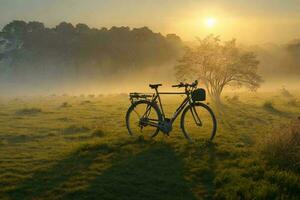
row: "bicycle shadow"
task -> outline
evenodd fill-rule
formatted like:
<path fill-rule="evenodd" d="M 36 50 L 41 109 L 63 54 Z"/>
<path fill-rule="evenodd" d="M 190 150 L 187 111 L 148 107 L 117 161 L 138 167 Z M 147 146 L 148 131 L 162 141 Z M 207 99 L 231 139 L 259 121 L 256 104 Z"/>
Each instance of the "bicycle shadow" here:
<path fill-rule="evenodd" d="M 216 176 L 216 170 L 215 172 L 216 166 L 216 147 L 214 143 L 209 143 L 206 150 L 207 154 L 207 158 L 205 160 L 207 166 L 207 170 L 203 174 L 201 177 L 203 183 L 204 183 L 206 191 L 206 193 L 204 196 L 205 199 L 212 199 L 213 195 L 214 195 L 215 187 L 214 180 Z"/>
<path fill-rule="evenodd" d="M 171 147 L 165 143 L 158 143 L 150 145 L 148 149 L 138 154 L 129 156 L 128 158 L 121 161 L 117 161 L 113 166 L 105 171 L 91 182 L 89 186 L 84 192 L 80 191 L 67 194 L 62 199 L 82 199 L 82 197 L 89 199 L 121 199 L 125 200 L 156 199 L 161 199 L 163 200 L 170 199 L 174 200 L 179 199 L 195 199 L 189 188 L 190 188 L 188 183 L 183 176 L 183 164 L 180 159 L 175 153 Z"/>
<path fill-rule="evenodd" d="M 191 173 L 191 184 L 193 188 L 193 192 L 198 199 L 213 199 L 215 188 L 214 180 L 216 176 L 217 156 L 218 158 L 217 152 L 217 148 L 215 143 L 206 141 L 200 143 L 186 145 L 185 149 L 182 153 L 182 157 L 189 157 L 190 161 L 189 163 L 193 162 L 193 165 L 187 166 Z"/>
<path fill-rule="evenodd" d="M 118 144 L 120 149 L 112 148 L 108 145 L 100 145 L 85 149 L 76 151 L 47 170 L 41 171 L 36 173 L 30 178 L 19 185 L 15 190 L 11 191 L 9 195 L 11 199 L 15 200 L 20 199 L 106 199 L 179 199 L 196 199 L 189 189 L 191 185 L 183 178 L 183 164 L 181 160 L 175 153 L 171 146 L 165 143 L 149 143 L 137 140 L 132 143 L 142 143 L 140 153 L 123 153 L 122 148 L 126 148 L 126 144 Z M 66 188 L 72 179 L 85 174 L 95 174 L 90 167 L 95 161 L 97 157 L 110 154 L 115 154 L 115 159 L 111 161 L 111 167 L 105 170 L 99 175 L 84 177 L 87 185 L 77 188 Z"/>

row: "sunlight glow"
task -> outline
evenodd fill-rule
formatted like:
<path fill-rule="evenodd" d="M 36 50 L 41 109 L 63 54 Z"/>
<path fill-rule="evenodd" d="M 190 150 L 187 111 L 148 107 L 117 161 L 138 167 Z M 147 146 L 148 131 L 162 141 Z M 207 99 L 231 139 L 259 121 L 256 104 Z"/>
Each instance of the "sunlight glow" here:
<path fill-rule="evenodd" d="M 216 19 L 211 17 L 207 18 L 204 20 L 205 27 L 206 26 L 208 28 L 213 28 L 216 24 Z"/>

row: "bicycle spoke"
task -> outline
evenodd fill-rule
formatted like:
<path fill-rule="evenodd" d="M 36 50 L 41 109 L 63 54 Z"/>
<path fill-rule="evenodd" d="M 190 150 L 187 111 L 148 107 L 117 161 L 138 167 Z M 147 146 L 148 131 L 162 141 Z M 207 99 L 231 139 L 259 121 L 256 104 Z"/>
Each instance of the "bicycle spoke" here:
<path fill-rule="evenodd" d="M 149 121 L 154 121 L 158 122 L 160 120 L 156 119 L 152 119 L 148 118 Z"/>
<path fill-rule="evenodd" d="M 130 131 L 131 134 L 136 135 L 142 134 L 143 135 L 148 137 L 152 137 L 152 136 L 157 134 L 158 130 L 158 125 L 159 117 L 158 113 L 152 106 L 152 105 L 147 102 L 143 103 L 142 102 L 137 104 L 132 108 L 131 113 L 127 118 L 127 126 Z"/>
<path fill-rule="evenodd" d="M 138 116 L 138 118 L 141 118 L 138 112 L 134 109 L 133 110 Z"/>

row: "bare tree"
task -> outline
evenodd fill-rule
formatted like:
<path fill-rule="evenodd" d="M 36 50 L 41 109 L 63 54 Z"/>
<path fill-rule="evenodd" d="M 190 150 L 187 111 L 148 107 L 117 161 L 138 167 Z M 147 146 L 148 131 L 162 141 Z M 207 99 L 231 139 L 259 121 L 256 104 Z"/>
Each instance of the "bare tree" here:
<path fill-rule="evenodd" d="M 193 47 L 187 47 L 184 56 L 179 60 L 179 64 L 175 66 L 176 76 L 178 80 L 183 81 L 190 79 L 198 79 L 203 83 L 204 83 L 209 94 L 214 101 L 219 104 L 221 103 L 221 94 L 226 86 L 236 86 L 238 87 L 245 86 L 253 90 L 257 89 L 262 81 L 261 77 L 257 73 L 258 66 L 259 62 L 254 54 L 255 53 L 245 51 L 237 47 L 235 39 L 228 41 L 222 43 L 218 37 L 211 35 L 203 39 L 198 39 L 199 44 Z"/>

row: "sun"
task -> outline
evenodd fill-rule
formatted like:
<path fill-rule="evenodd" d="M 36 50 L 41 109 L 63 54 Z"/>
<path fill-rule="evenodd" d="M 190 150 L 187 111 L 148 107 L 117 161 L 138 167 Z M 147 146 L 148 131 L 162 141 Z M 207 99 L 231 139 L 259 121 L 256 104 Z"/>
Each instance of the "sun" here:
<path fill-rule="evenodd" d="M 207 28 L 211 28 L 215 27 L 216 23 L 217 22 L 215 18 L 211 17 L 207 18 L 204 20 L 204 23 Z"/>

